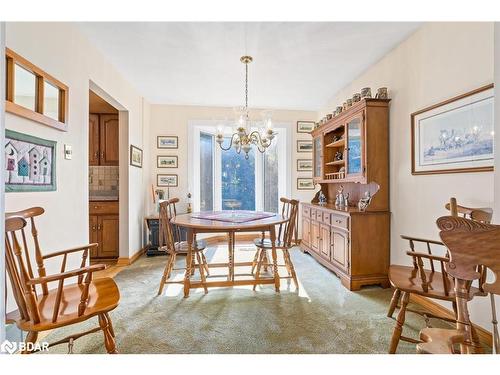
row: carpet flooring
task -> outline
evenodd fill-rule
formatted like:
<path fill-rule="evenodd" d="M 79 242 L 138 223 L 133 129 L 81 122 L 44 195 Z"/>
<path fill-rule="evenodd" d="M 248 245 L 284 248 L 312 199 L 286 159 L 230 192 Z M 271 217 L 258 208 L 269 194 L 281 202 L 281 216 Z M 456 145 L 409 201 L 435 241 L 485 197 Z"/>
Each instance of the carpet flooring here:
<path fill-rule="evenodd" d="M 281 293 L 275 293 L 273 285 L 263 285 L 254 292 L 251 287 L 213 288 L 205 295 L 202 290 L 193 290 L 189 298 L 183 298 L 182 285 L 165 286 L 163 295 L 157 296 L 158 285 L 167 257 L 143 257 L 119 273 L 115 278 L 121 293 L 121 303 L 111 314 L 116 334 L 117 347 L 120 353 L 343 353 L 386 353 L 395 321 L 385 316 L 391 296 L 391 290 L 378 287 L 365 288 L 357 292 L 350 292 L 342 286 L 339 279 L 331 272 L 317 263 L 312 257 L 295 248 L 290 252 L 301 284 L 298 293 L 292 284 L 283 279 Z M 77 340 L 74 345 L 74 353 L 105 353 L 102 334 L 96 333 Z M 78 330 L 87 329 L 97 324 L 97 317 L 76 326 L 64 328 L 51 332 L 45 340 L 52 342 Z M 420 316 L 409 312 L 403 334 L 416 338 L 424 323 Z M 222 246 L 209 248 L 206 253 L 210 263 L 220 261 L 226 257 L 226 250 Z M 253 258 L 254 250 L 249 246 L 239 245 L 236 252 L 237 262 Z M 398 353 L 415 353 L 415 345 L 400 341 Z M 64 344 L 50 349 L 50 353 L 64 353 L 68 350 Z M 186 260 L 181 256 L 177 266 L 182 266 Z M 180 280 L 183 274 L 179 271 L 175 277 Z M 287 273 L 283 268 L 279 273 Z M 237 272 L 249 272 L 244 269 Z"/>

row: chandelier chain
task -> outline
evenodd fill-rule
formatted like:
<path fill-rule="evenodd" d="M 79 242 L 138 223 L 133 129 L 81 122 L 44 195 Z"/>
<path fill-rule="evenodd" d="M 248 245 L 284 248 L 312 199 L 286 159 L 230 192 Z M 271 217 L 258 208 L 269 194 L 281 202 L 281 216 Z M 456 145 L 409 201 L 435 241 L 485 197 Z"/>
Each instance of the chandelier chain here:
<path fill-rule="evenodd" d="M 248 63 L 245 63 L 245 108 L 248 109 Z"/>

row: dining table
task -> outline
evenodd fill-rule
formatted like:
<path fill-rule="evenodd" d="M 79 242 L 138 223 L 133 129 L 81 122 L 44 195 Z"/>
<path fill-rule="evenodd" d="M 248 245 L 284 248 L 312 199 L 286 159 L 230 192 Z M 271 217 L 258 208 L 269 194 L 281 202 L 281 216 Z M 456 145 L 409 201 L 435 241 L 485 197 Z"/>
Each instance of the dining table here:
<path fill-rule="evenodd" d="M 171 220 L 172 224 L 185 229 L 187 234 L 187 248 L 186 269 L 184 277 L 184 297 L 188 297 L 191 289 L 203 287 L 227 287 L 244 285 L 267 284 L 274 284 L 277 293 L 280 289 L 280 280 L 278 271 L 277 252 L 275 247 L 276 239 L 276 226 L 285 222 L 290 219 L 280 214 L 259 211 L 237 210 L 225 211 L 208 211 L 175 215 Z M 263 238 L 267 232 L 272 245 L 272 277 L 258 277 L 236 278 L 235 268 L 252 266 L 252 262 L 235 262 L 235 234 L 240 232 L 260 232 Z M 214 233 L 227 233 L 227 239 L 228 261 L 223 263 L 208 263 L 208 268 L 227 267 L 228 271 L 225 280 L 210 280 L 210 276 L 205 281 L 191 280 L 193 268 L 193 247 L 196 242 L 196 236 L 201 233 L 205 234 Z"/>

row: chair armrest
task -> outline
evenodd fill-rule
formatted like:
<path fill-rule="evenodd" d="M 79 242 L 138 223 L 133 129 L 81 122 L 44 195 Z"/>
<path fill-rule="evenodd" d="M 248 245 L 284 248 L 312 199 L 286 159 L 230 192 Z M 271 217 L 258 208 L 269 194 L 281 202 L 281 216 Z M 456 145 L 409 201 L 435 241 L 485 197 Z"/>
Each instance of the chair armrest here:
<path fill-rule="evenodd" d="M 42 259 L 47 259 L 67 254 L 82 251 L 87 249 L 91 250 L 90 249 L 98 246 L 98 244 L 96 243 L 86 245 L 72 248 L 52 253 L 42 256 Z"/>
<path fill-rule="evenodd" d="M 449 262 L 449 258 L 434 255 L 430 254 L 412 251 L 407 251 L 406 254 L 413 257 L 417 257 L 424 258 L 432 260 L 440 261 L 445 262 Z"/>
<path fill-rule="evenodd" d="M 73 277 L 106 269 L 106 265 L 102 264 L 93 265 L 73 270 L 47 276 L 36 278 L 31 279 L 27 282 L 29 285 L 42 284 L 50 282 L 63 280 L 67 278 Z"/>
<path fill-rule="evenodd" d="M 399 236 L 403 239 L 407 240 L 411 241 L 410 240 L 418 242 L 422 242 L 439 245 L 445 246 L 443 242 L 434 240 L 425 239 L 419 238 L 403 235 Z"/>

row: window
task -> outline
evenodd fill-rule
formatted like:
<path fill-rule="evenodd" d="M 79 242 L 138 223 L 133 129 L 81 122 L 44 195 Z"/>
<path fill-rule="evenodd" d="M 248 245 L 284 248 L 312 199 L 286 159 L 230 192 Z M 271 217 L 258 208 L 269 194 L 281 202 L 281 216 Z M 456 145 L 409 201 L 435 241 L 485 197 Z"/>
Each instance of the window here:
<path fill-rule="evenodd" d="M 63 84 L 28 61 L 11 50 L 6 49 L 6 111 L 61 130 L 67 130 L 67 114 L 68 88 Z"/>
<path fill-rule="evenodd" d="M 287 128 L 283 123 L 282 128 L 276 127 L 277 135 L 265 153 L 261 153 L 253 148 L 246 160 L 243 152 L 239 154 L 233 149 L 223 152 L 215 140 L 217 122 L 211 121 L 204 121 L 198 120 L 190 123 L 189 138 L 189 165 L 193 167 L 189 171 L 189 191 L 193 193 L 193 207 L 195 211 L 229 210 L 234 209 L 278 212 L 280 206 L 279 201 L 280 196 L 289 196 L 290 172 L 286 162 L 291 159 L 287 139 Z M 229 130 L 224 142 L 224 147 L 229 146 Z"/>

